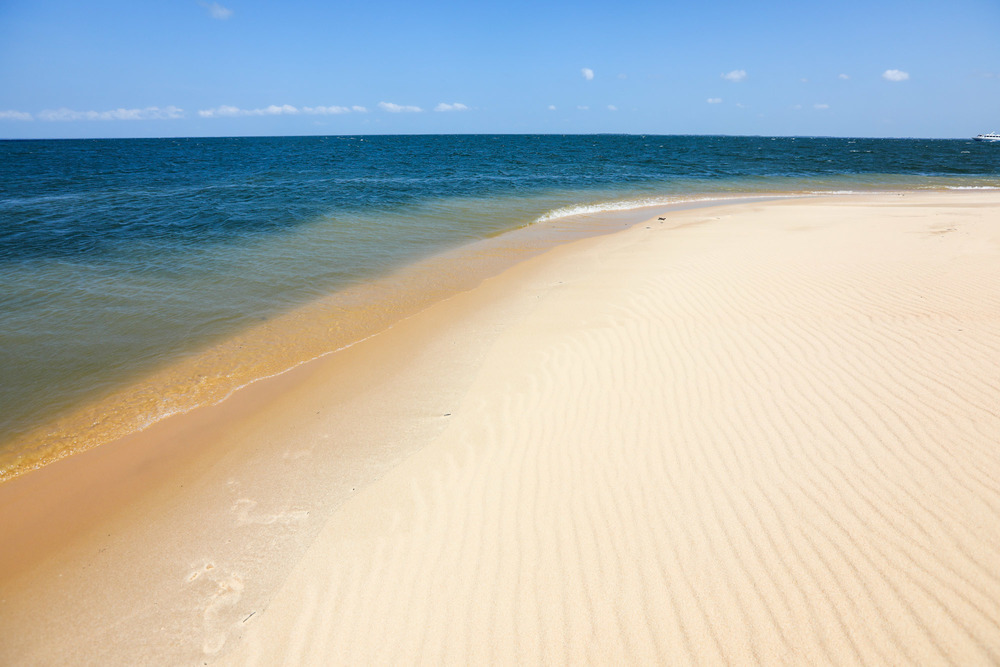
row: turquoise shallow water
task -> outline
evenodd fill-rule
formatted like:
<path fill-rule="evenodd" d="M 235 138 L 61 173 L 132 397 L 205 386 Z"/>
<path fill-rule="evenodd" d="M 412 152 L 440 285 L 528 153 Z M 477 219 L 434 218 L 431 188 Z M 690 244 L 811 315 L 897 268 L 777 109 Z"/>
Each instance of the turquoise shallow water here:
<path fill-rule="evenodd" d="M 0 475 L 87 445 L 205 400 L 215 400 L 233 387 L 334 347 L 405 310 L 395 298 L 405 285 L 378 280 L 405 266 L 452 248 L 545 221 L 570 224 L 599 214 L 673 202 L 750 194 L 1000 187 L 1000 149 L 971 141 L 734 137 L 573 136 L 392 136 L 0 142 Z M 114 413 L 134 413 L 120 425 L 92 438 L 83 432 Z M 271 350 L 285 350 L 269 363 L 240 360 L 238 349 Z M 123 393 L 143 397 L 133 404 L 115 398 Z M 69 420 L 53 428 L 57 416 Z"/>

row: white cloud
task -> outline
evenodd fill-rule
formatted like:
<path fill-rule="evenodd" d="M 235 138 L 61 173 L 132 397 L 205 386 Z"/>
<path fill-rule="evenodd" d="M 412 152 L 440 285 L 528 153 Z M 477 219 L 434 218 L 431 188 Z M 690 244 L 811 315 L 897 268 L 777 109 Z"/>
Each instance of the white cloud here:
<path fill-rule="evenodd" d="M 850 76 L 846 74 L 842 73 L 838 75 L 838 78 L 842 80 L 849 80 L 850 78 Z"/>
<path fill-rule="evenodd" d="M 198 111 L 199 116 L 206 118 L 217 117 L 228 117 L 244 115 L 243 110 L 233 106 L 223 105 L 213 109 L 201 110 Z"/>
<path fill-rule="evenodd" d="M 578 110 L 585 111 L 589 110 L 589 106 L 581 105 L 577 106 L 577 108 Z"/>
<path fill-rule="evenodd" d="M 271 105 L 267 107 L 254 109 L 242 109 L 234 106 L 224 105 L 211 109 L 203 110 L 199 110 L 198 115 L 205 118 L 221 117 L 258 116 L 289 115 L 296 115 L 300 113 L 299 109 L 291 105 Z"/>
<path fill-rule="evenodd" d="M 707 101 L 708 104 L 720 104 L 723 102 L 722 98 L 716 98 L 708 98 Z"/>
<path fill-rule="evenodd" d="M 408 105 L 399 105 L 385 102 L 381 102 L 377 105 L 382 110 L 393 113 L 414 113 L 424 111 L 420 107 Z"/>
<path fill-rule="evenodd" d="M 0 120 L 7 120 L 30 121 L 34 119 L 30 113 L 13 110 L 7 110 L 5 111 L 0 111 Z"/>
<path fill-rule="evenodd" d="M 198 3 L 206 9 L 213 18 L 220 20 L 228 20 L 233 14 L 233 10 L 227 8 L 216 2 L 211 3 L 203 2 Z"/>
<path fill-rule="evenodd" d="M 292 105 L 270 105 L 266 107 L 251 109 L 244 109 L 229 105 L 222 105 L 218 107 L 198 111 L 199 116 L 205 118 L 228 117 L 264 116 L 295 115 L 337 115 L 351 113 L 367 113 L 366 107 L 356 105 L 351 107 L 331 105 L 310 107 L 306 106 L 299 108 Z"/>
<path fill-rule="evenodd" d="M 624 73 L 619 73 L 617 76 L 618 79 L 623 80 L 627 79 L 628 77 L 628 75 Z"/>
<path fill-rule="evenodd" d="M 909 73 L 896 69 L 889 69 L 882 74 L 882 78 L 888 81 L 897 82 L 905 81 L 909 79 Z"/>
<path fill-rule="evenodd" d="M 722 78 L 728 81 L 736 83 L 743 81 L 747 76 L 747 72 L 744 70 L 734 70 L 727 73 L 721 75 Z"/>
<path fill-rule="evenodd" d="M 581 72 L 584 78 L 589 81 L 594 79 L 594 71 L 589 68 L 581 68 Z"/>
<path fill-rule="evenodd" d="M 254 110 L 254 115 L 295 115 L 301 112 L 295 107 L 287 104 L 285 105 L 271 105 L 263 109 Z"/>
<path fill-rule="evenodd" d="M 550 105 L 547 107 L 549 111 L 556 111 L 557 109 L 558 108 L 554 105 Z"/>
<path fill-rule="evenodd" d="M 820 103 L 816 103 L 818 104 L 814 104 L 814 109 L 819 110 L 826 110 L 830 108 L 830 104 Z"/>
<path fill-rule="evenodd" d="M 438 112 L 461 111 L 466 111 L 470 109 L 467 105 L 460 103 L 449 104 L 447 103 L 439 103 L 434 110 Z"/>
<path fill-rule="evenodd" d="M 105 111 L 78 111 L 65 108 L 54 110 L 44 110 L 38 114 L 38 118 L 45 121 L 78 121 L 83 120 L 92 121 L 133 120 L 170 120 L 184 118 L 184 110 L 174 106 L 169 106 L 162 109 L 154 106 L 141 109 L 126 109 L 122 108 Z"/>
<path fill-rule="evenodd" d="M 316 107 L 302 107 L 302 113 L 312 115 L 336 115 L 349 113 L 353 110 L 347 107 L 337 106 L 318 106 Z"/>
<path fill-rule="evenodd" d="M 614 105 L 608 105 L 608 110 L 612 111 L 616 111 L 619 109 Z"/>

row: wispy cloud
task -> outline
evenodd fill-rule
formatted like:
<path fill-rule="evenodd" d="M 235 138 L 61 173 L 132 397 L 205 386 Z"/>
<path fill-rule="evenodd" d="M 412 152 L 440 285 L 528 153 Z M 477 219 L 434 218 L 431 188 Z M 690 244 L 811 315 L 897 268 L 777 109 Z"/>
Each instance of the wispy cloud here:
<path fill-rule="evenodd" d="M 895 82 L 908 81 L 910 74 L 904 71 L 896 69 L 888 69 L 882 74 L 882 78 L 888 81 Z"/>
<path fill-rule="evenodd" d="M 618 110 L 617 106 L 613 105 L 608 105 L 607 108 L 610 111 L 618 111 Z"/>
<path fill-rule="evenodd" d="M 199 2 L 199 4 L 207 10 L 212 18 L 219 20 L 226 20 L 232 17 L 233 13 L 233 10 L 227 8 L 216 2 L 209 3 L 207 2 Z"/>
<path fill-rule="evenodd" d="M 722 74 L 721 77 L 726 80 L 732 82 L 736 83 L 741 82 L 747 78 L 747 72 L 741 69 L 739 70 L 734 70 L 727 73 Z"/>
<path fill-rule="evenodd" d="M 302 113 L 310 115 L 338 115 L 350 113 L 367 113 L 367 108 L 357 105 L 349 107 L 341 106 L 328 106 L 306 107 L 301 108 Z"/>
<path fill-rule="evenodd" d="M 455 103 L 451 104 L 445 103 L 439 103 L 434 110 L 438 112 L 463 111 L 469 110 L 469 107 L 467 105 L 460 103 Z"/>
<path fill-rule="evenodd" d="M 142 109 L 126 109 L 122 108 L 105 111 L 79 111 L 63 108 L 52 110 L 43 110 L 38 115 L 39 119 L 45 121 L 102 121 L 125 120 L 171 120 L 185 118 L 184 110 L 174 106 L 170 106 L 162 108 L 153 106 Z"/>
<path fill-rule="evenodd" d="M 818 104 L 814 104 L 814 109 L 819 110 L 826 110 L 830 108 L 830 105 L 825 103 L 816 103 Z"/>
<path fill-rule="evenodd" d="M 250 109 L 244 109 L 229 105 L 224 105 L 209 109 L 199 110 L 198 115 L 203 118 L 232 117 L 261 116 L 298 115 L 337 115 L 351 113 L 366 113 L 367 109 L 362 106 L 318 106 L 312 107 L 306 106 L 299 108 L 292 105 L 270 105 L 266 107 Z"/>
<path fill-rule="evenodd" d="M 706 100 L 708 104 L 720 104 L 724 101 L 722 100 L 724 99 L 716 97 L 714 98 L 709 98 Z"/>
<path fill-rule="evenodd" d="M 230 117 L 246 115 L 243 109 L 233 106 L 223 105 L 212 109 L 199 110 L 198 115 L 204 118 L 223 117 Z"/>
<path fill-rule="evenodd" d="M 286 104 L 284 105 L 271 105 L 265 108 L 253 110 L 254 115 L 296 115 L 300 113 L 299 109 L 291 105 Z"/>
<path fill-rule="evenodd" d="M 225 117 L 256 116 L 291 115 L 296 115 L 300 113 L 299 109 L 291 105 L 271 105 L 267 107 L 254 109 L 242 109 L 238 107 L 228 105 L 224 105 L 211 109 L 199 110 L 198 115 L 204 118 Z"/>
<path fill-rule="evenodd" d="M 556 111 L 557 109 L 558 108 L 554 105 L 548 105 L 547 109 L 550 111 Z"/>
<path fill-rule="evenodd" d="M 379 102 L 378 107 L 384 111 L 392 113 L 418 113 L 423 111 L 423 109 L 417 106 L 407 105 L 401 105 L 385 102 Z"/>
<path fill-rule="evenodd" d="M 847 74 L 842 73 L 838 75 L 838 79 L 843 80 L 849 80 L 850 76 Z"/>
<path fill-rule="evenodd" d="M 5 111 L 0 111 L 0 120 L 6 120 L 29 121 L 33 120 L 33 116 L 30 113 L 13 110 L 7 110 Z"/>
<path fill-rule="evenodd" d="M 593 80 L 595 75 L 593 70 L 589 68 L 582 68 L 581 71 L 583 78 L 588 81 Z"/>

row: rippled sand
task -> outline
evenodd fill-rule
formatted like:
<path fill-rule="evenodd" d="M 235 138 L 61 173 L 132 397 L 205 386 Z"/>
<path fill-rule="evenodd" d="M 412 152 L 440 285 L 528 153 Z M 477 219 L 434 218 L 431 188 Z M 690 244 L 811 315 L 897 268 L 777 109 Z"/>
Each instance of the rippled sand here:
<path fill-rule="evenodd" d="M 126 516 L 92 522 L 95 529 L 45 562 L 9 578 L 0 620 L 14 638 L 0 656 L 53 661 L 61 657 L 237 664 L 560 663 L 983 664 L 1000 662 L 1000 238 L 1000 196 L 994 193 L 911 194 L 804 199 L 674 212 L 614 235 L 563 246 L 434 306 L 303 376 L 259 395 L 256 409 L 227 415 L 218 455 L 177 467 Z M 350 479 L 332 461 L 353 444 L 383 462 Z"/>

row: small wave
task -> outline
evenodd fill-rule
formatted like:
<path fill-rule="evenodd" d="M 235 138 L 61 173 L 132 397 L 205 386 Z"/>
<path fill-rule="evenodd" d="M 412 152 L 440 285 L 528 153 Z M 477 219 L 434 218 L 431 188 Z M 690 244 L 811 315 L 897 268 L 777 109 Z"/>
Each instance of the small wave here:
<path fill-rule="evenodd" d="M 707 196 L 701 197 L 687 197 L 667 196 L 628 200 L 614 201 L 574 205 L 562 207 L 549 211 L 535 219 L 535 223 L 544 222 L 567 217 L 610 212 L 638 210 L 644 208 L 702 202 L 725 201 L 734 197 Z M 738 196 L 740 200 L 765 195 Z"/>
<path fill-rule="evenodd" d="M 1000 190 L 1000 186 L 945 186 L 945 189 L 952 190 Z"/>
<path fill-rule="evenodd" d="M 59 202 L 86 199 L 91 196 L 89 193 L 63 193 L 59 194 L 53 194 L 17 197 L 7 197 L 0 199 L 0 209 L 28 206 L 53 202 Z"/>

